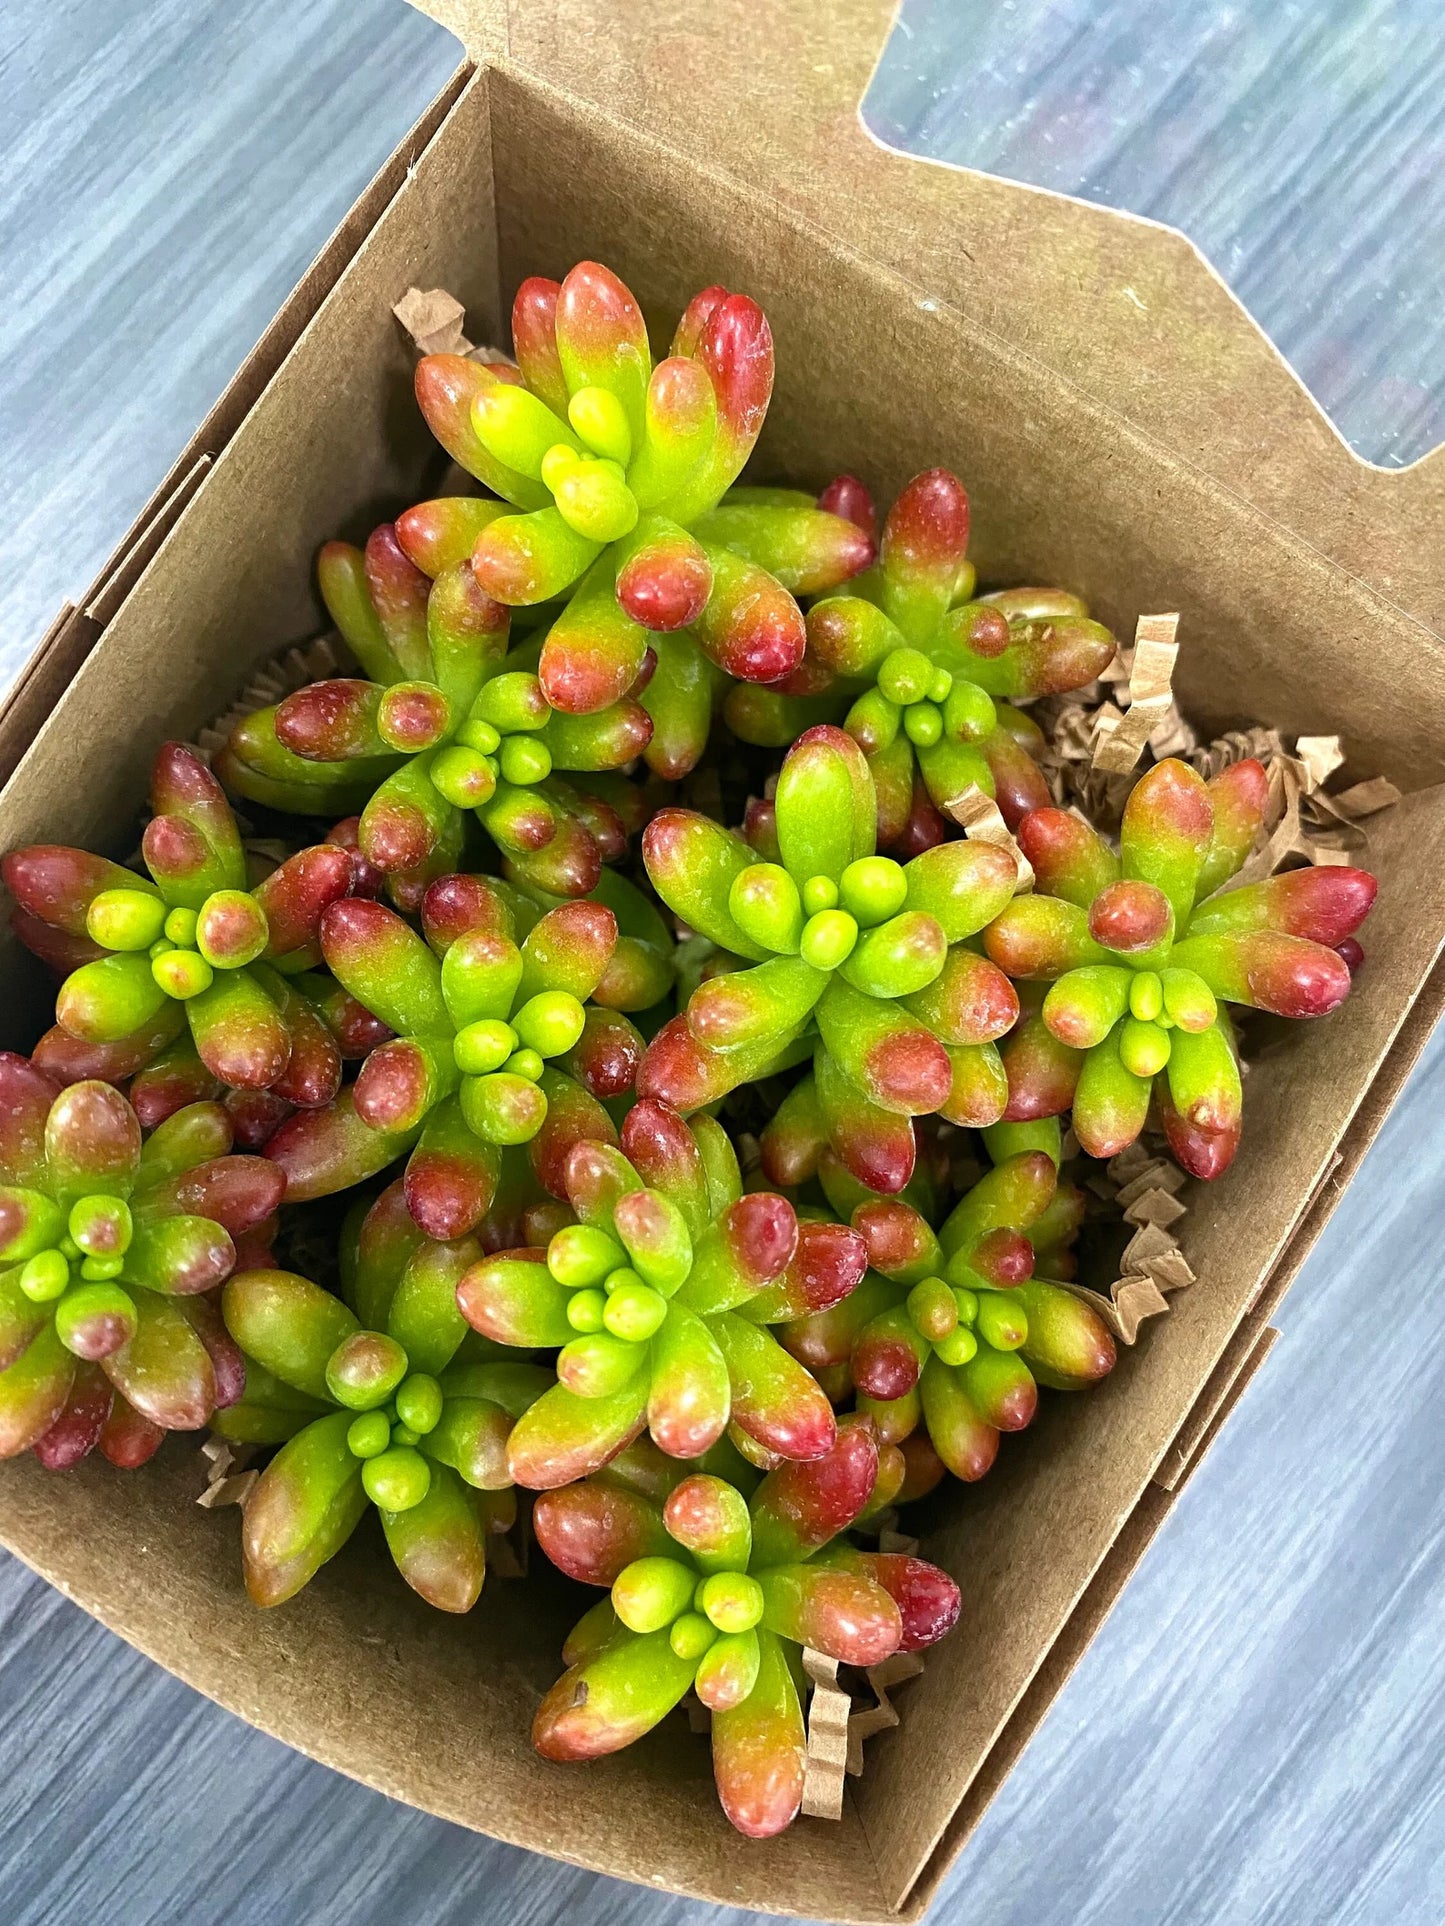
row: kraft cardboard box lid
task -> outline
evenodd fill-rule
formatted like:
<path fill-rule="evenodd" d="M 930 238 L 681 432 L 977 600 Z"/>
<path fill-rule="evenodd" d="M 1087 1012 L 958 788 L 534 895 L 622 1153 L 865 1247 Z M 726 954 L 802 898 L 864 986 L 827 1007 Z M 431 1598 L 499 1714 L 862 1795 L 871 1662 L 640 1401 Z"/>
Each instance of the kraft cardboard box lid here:
<path fill-rule="evenodd" d="M 1422 641 L 1438 650 L 1445 627 L 1445 573 L 1437 564 L 1438 531 L 1445 525 L 1445 445 L 1404 471 L 1373 468 L 1352 453 L 1272 344 L 1185 236 L 1154 223 L 957 167 L 899 155 L 876 142 L 858 110 L 896 14 L 895 0 L 468 0 L 411 0 L 459 37 L 475 60 L 504 61 L 773 196 L 852 252 L 864 254 L 916 288 L 919 300 L 948 304 L 1105 405 L 1377 591 L 1423 627 Z"/>

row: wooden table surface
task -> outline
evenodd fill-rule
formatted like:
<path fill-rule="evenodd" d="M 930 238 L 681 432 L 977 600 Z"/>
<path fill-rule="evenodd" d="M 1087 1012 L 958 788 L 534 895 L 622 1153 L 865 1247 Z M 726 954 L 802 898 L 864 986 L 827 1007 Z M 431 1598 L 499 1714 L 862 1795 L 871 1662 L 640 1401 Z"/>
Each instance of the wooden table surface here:
<path fill-rule="evenodd" d="M 1442 1040 L 1435 1042 L 1280 1313 L 1284 1336 L 965 1855 L 933 1917 L 968 1926 L 1426 1926 L 1445 1918 L 1445 1512 L 1445 1322 L 1436 1239 L 1445 1232 Z M 454 65 L 455 44 L 396 0 L 237 0 L 216 9 L 198 0 L 11 0 L 0 72 L 6 166 L 0 174 L 0 676 L 12 676 L 64 594 L 82 589 L 355 193 Z M 0 1921 L 6 1926 L 214 1926 L 439 1926 L 605 1919 L 615 1926 L 722 1926 L 726 1915 L 554 1865 L 390 1803 L 252 1731 L 142 1659 L 14 1562 L 0 1557 Z M 957 115 L 937 134 L 939 102 L 965 83 L 975 44 L 938 0 L 911 0 L 913 74 L 930 74 L 926 114 L 903 75 L 878 110 L 943 154 L 963 159 Z M 1168 128 L 1169 95 L 1138 101 L 1138 136 Z M 1054 63 L 1039 82 L 1040 105 L 1066 83 Z M 1014 71 L 1028 76 L 1029 39 L 1020 41 Z M 1136 10 L 1097 0 L 1099 18 Z"/>

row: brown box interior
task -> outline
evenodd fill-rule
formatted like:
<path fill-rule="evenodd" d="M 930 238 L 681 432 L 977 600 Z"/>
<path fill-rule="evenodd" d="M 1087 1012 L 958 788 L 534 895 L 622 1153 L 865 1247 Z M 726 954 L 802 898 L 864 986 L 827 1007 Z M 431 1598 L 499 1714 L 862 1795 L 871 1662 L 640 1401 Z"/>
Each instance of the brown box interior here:
<path fill-rule="evenodd" d="M 1411 794 L 1371 835 L 1382 895 L 1366 934 L 1371 963 L 1344 1013 L 1297 1029 L 1250 1074 L 1242 1154 L 1224 1180 L 1192 1197 L 1185 1247 L 1201 1279 L 1090 1397 L 1053 1399 L 980 1487 L 953 1491 L 925 1548 L 964 1584 L 965 1620 L 904 1697 L 902 1730 L 873 1742 L 840 1824 L 807 1821 L 762 1847 L 734 1836 L 710 1796 L 705 1748 L 677 1722 L 613 1762 L 561 1770 L 533 1758 L 527 1728 L 578 1600 L 556 1577 L 490 1586 L 475 1614 L 453 1622 L 410 1597 L 366 1533 L 296 1601 L 272 1614 L 250 1608 L 240 1586 L 235 1514 L 197 1511 L 195 1450 L 174 1442 L 157 1467 L 122 1481 L 105 1466 L 50 1478 L 28 1459 L 0 1469 L 0 1539 L 99 1617 L 202 1691 L 307 1752 L 415 1804 L 508 1840 L 658 1886 L 761 1909 L 861 1920 L 915 1912 L 1168 1506 L 1155 1472 L 1179 1480 L 1177 1437 L 1194 1437 L 1249 1369 L 1258 1329 L 1237 1330 L 1267 1285 L 1325 1175 L 1445 940 L 1445 790 L 1419 787 L 1445 773 L 1445 678 L 1418 625 L 1319 553 L 1031 358 L 778 205 L 510 66 L 475 75 L 352 261 L 213 462 L 0 796 L 0 849 L 41 838 L 123 850 L 141 804 L 150 753 L 223 709 L 253 663 L 320 626 L 310 562 L 322 539 L 364 531 L 417 495 L 436 458 L 410 397 L 411 359 L 389 311 L 408 285 L 448 287 L 467 303 L 472 337 L 497 340 L 518 279 L 595 255 L 627 278 L 663 334 L 692 291 L 714 279 L 748 289 L 770 312 L 780 376 L 756 472 L 814 484 L 853 468 L 885 499 L 916 469 L 942 461 L 963 473 L 975 504 L 975 553 L 985 578 L 1076 586 L 1124 633 L 1144 610 L 1181 610 L 1180 695 L 1197 721 L 1344 733 L 1353 771 L 1388 773 Z M 9 944 L 0 959 L 12 1045 L 33 1038 L 44 990 L 38 967 Z M 1418 1013 L 1386 1072 L 1390 1089 L 1428 1028 Z M 1351 1155 L 1378 1122 L 1377 1105 L 1354 1127 Z"/>

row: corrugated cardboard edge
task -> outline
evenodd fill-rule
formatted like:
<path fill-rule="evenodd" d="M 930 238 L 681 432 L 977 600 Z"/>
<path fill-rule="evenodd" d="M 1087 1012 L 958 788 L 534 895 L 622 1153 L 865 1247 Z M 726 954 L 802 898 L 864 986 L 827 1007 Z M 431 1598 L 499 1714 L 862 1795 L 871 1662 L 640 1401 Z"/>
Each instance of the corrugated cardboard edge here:
<path fill-rule="evenodd" d="M 0 783 L 8 781 L 23 752 L 154 557 L 219 456 L 402 186 L 412 165 L 436 133 L 472 74 L 470 63 L 463 63 L 410 129 L 334 231 L 77 604 L 65 602 L 0 705 Z"/>
<path fill-rule="evenodd" d="M 1254 1303 L 1242 1319 L 1204 1389 L 1177 1430 L 1175 1440 L 994 1743 L 899 1912 L 901 1919 L 917 1920 L 928 1910 L 944 1879 L 1109 1614 L 1187 1482 L 1200 1465 L 1280 1334 L 1268 1322 L 1298 1273 L 1420 1057 L 1445 1006 L 1445 960 L 1435 963 L 1341 1140 L 1336 1159 L 1302 1215 Z"/>

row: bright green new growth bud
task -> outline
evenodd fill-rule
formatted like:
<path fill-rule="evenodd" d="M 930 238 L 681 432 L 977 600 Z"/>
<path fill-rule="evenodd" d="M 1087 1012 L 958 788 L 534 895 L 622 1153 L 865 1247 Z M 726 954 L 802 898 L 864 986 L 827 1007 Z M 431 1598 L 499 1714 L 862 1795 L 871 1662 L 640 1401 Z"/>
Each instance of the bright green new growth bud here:
<path fill-rule="evenodd" d="M 1150 1078 L 1167 1065 L 1171 1054 L 1171 1045 L 1168 1032 L 1156 1023 L 1141 1021 L 1134 1015 L 1124 1020 L 1119 1033 L 1119 1060 L 1135 1077 Z"/>
<path fill-rule="evenodd" d="M 1217 1002 L 1207 984 L 1194 971 L 1175 967 L 1161 973 L 1164 1016 L 1180 1027 L 1192 1031 L 1201 1031 L 1211 1026 L 1217 1016 Z"/>
<path fill-rule="evenodd" d="M 391 1423 L 384 1410 L 372 1410 L 359 1415 L 349 1427 L 346 1436 L 347 1447 L 351 1455 L 360 1459 L 373 1459 L 385 1452 L 391 1444 Z"/>
<path fill-rule="evenodd" d="M 571 1296 L 566 1309 L 566 1317 L 572 1328 L 581 1334 L 592 1334 L 604 1328 L 605 1311 L 608 1300 L 603 1291 L 595 1287 L 579 1289 Z"/>
<path fill-rule="evenodd" d="M 489 801 L 496 788 L 496 773 L 487 755 L 478 748 L 462 743 L 455 743 L 440 750 L 431 762 L 429 772 L 432 785 L 447 802 L 459 809 L 475 808 Z"/>
<path fill-rule="evenodd" d="M 953 686 L 942 706 L 944 733 L 955 739 L 966 742 L 980 741 L 994 730 L 998 720 L 997 711 L 992 698 L 975 683 L 963 681 Z"/>
<path fill-rule="evenodd" d="M 866 928 L 882 922 L 901 911 L 907 898 L 907 881 L 902 866 L 889 857 L 873 856 L 859 859 L 848 865 L 841 876 L 839 895 L 842 908 L 854 917 L 859 925 Z"/>
<path fill-rule="evenodd" d="M 553 443 L 542 458 L 542 486 L 556 494 L 566 476 L 570 474 L 582 458 L 575 448 L 569 448 L 565 440 Z"/>
<path fill-rule="evenodd" d="M 947 700 L 953 690 L 954 682 L 950 671 L 941 666 L 936 669 L 927 693 L 930 701 L 941 705 Z"/>
<path fill-rule="evenodd" d="M 943 738 L 943 718 L 940 710 L 930 702 L 924 701 L 910 705 L 905 712 L 903 723 L 905 733 L 914 744 L 920 747 L 932 747 Z"/>
<path fill-rule="evenodd" d="M 685 1662 L 694 1662 L 701 1658 L 719 1635 L 713 1625 L 699 1613 L 688 1612 L 676 1619 L 671 1626 L 669 1642 L 675 1655 Z"/>
<path fill-rule="evenodd" d="M 87 912 L 86 928 L 91 940 L 112 951 L 145 951 L 160 937 L 166 921 L 165 905 L 158 896 L 136 889 L 118 887 L 102 891 L 94 897 Z"/>
<path fill-rule="evenodd" d="M 69 1282 L 69 1264 L 59 1249 L 48 1249 L 35 1254 L 22 1267 L 18 1281 L 21 1291 L 34 1303 L 47 1303 L 59 1298 L 65 1291 Z"/>
<path fill-rule="evenodd" d="M 543 781 L 552 771 L 552 755 L 546 744 L 528 736 L 519 735 L 506 738 L 502 743 L 500 753 L 501 772 L 505 780 L 516 786 L 527 786 Z"/>
<path fill-rule="evenodd" d="M 120 1258 L 129 1249 L 133 1234 L 133 1220 L 129 1207 L 123 1199 L 108 1196 L 97 1195 L 80 1198 L 71 1208 L 67 1230 L 79 1250 L 92 1258 Z"/>
<path fill-rule="evenodd" d="M 971 1327 L 976 1320 L 978 1309 L 978 1295 L 968 1286 L 954 1286 L 953 1293 L 958 1313 L 958 1319 L 961 1324 Z"/>
<path fill-rule="evenodd" d="M 363 1488 L 371 1501 L 384 1511 L 398 1512 L 413 1509 L 423 1501 L 430 1489 L 431 1475 L 427 1462 L 412 1446 L 393 1445 L 388 1449 L 364 1462 L 362 1473 Z"/>
<path fill-rule="evenodd" d="M 390 1435 L 392 1445 L 400 1447 L 415 1447 L 419 1441 L 419 1434 L 412 1428 L 398 1422 L 392 1425 Z"/>
<path fill-rule="evenodd" d="M 594 386 L 581 389 L 571 397 L 568 408 L 569 422 L 575 433 L 597 455 L 626 467 L 632 455 L 632 438 L 624 408 L 617 396 L 607 389 Z"/>
<path fill-rule="evenodd" d="M 454 1060 L 458 1069 L 465 1075 L 486 1075 L 501 1068 L 517 1048 L 518 1038 L 511 1026 L 500 1019 L 481 1019 L 465 1026 L 456 1034 L 453 1046 Z"/>
<path fill-rule="evenodd" d="M 563 468 L 553 490 L 556 508 L 569 527 L 588 540 L 604 544 L 620 539 L 635 526 L 639 515 L 636 501 L 616 464 L 603 460 L 583 460 Z"/>
<path fill-rule="evenodd" d="M 1160 977 L 1155 971 L 1142 971 L 1132 976 L 1129 987 L 1129 1006 L 1131 1014 L 1143 1023 L 1158 1019 L 1164 1007 L 1163 989 Z"/>
<path fill-rule="evenodd" d="M 85 1279 L 93 1281 L 107 1281 L 119 1277 L 124 1269 L 124 1259 L 118 1256 L 100 1257 L 85 1257 L 81 1265 L 81 1274 Z"/>
<path fill-rule="evenodd" d="M 1023 1310 L 1014 1302 L 1011 1293 L 988 1292 L 980 1295 L 976 1326 L 977 1335 L 996 1351 L 1012 1351 L 1018 1349 L 1027 1339 L 1027 1325 Z"/>
<path fill-rule="evenodd" d="M 757 863 L 741 871 L 730 886 L 728 910 L 745 935 L 764 949 L 780 954 L 796 954 L 803 926 L 803 906 L 797 885 L 785 869 L 774 863 Z"/>
<path fill-rule="evenodd" d="M 637 1271 L 629 1267 L 624 1266 L 613 1270 L 605 1279 L 603 1288 L 609 1297 L 617 1291 L 635 1286 L 646 1288 L 644 1281 Z"/>
<path fill-rule="evenodd" d="M 815 969 L 829 971 L 836 969 L 851 953 L 857 941 L 858 925 L 852 916 L 843 910 L 825 909 L 810 917 L 803 931 L 800 947 L 802 958 Z"/>
<path fill-rule="evenodd" d="M 934 664 L 922 651 L 914 648 L 903 648 L 892 651 L 884 660 L 877 674 L 877 685 L 890 700 L 902 706 L 919 703 L 930 695 L 935 673 Z"/>
<path fill-rule="evenodd" d="M 815 875 L 804 883 L 802 894 L 803 908 L 810 917 L 822 912 L 835 908 L 839 900 L 839 886 L 828 875 Z"/>
<path fill-rule="evenodd" d="M 192 950 L 172 949 L 152 961 L 152 975 L 158 987 L 169 997 L 184 1001 L 195 997 L 211 987 L 213 980 L 213 967 L 200 955 Z"/>
<path fill-rule="evenodd" d="M 635 1377 L 645 1355 L 638 1346 L 620 1339 L 604 1330 L 572 1339 L 559 1351 L 556 1363 L 558 1378 L 572 1393 L 581 1398 L 609 1398 Z"/>
<path fill-rule="evenodd" d="M 517 1050 L 509 1057 L 503 1067 L 506 1072 L 535 1084 L 541 1075 L 544 1067 L 542 1056 L 534 1049 L 528 1047 Z"/>
<path fill-rule="evenodd" d="M 434 1430 L 442 1415 L 443 1394 L 436 1379 L 424 1373 L 415 1373 L 406 1378 L 397 1390 L 395 1404 L 397 1415 L 402 1424 L 413 1433 L 423 1437 Z"/>
<path fill-rule="evenodd" d="M 643 1283 L 627 1283 L 613 1290 L 604 1300 L 603 1325 L 613 1335 L 630 1342 L 645 1342 L 658 1330 L 666 1317 L 667 1303 L 660 1293 Z"/>
<path fill-rule="evenodd" d="M 164 923 L 164 935 L 173 946 L 190 949 L 195 946 L 198 917 L 194 910 L 182 907 L 175 907 L 166 915 Z"/>
<path fill-rule="evenodd" d="M 625 1252 L 617 1241 L 599 1228 L 582 1225 L 566 1226 L 554 1234 L 549 1243 L 547 1253 L 547 1268 L 556 1281 L 570 1289 L 599 1285 L 614 1271 L 625 1265 Z"/>
<path fill-rule="evenodd" d="M 544 991 L 530 998 L 513 1016 L 512 1026 L 521 1044 L 532 1049 L 542 1058 L 557 1057 L 572 1049 L 582 1035 L 586 1020 L 583 1005 L 576 997 L 565 991 Z"/>
<path fill-rule="evenodd" d="M 612 1587 L 612 1602 L 618 1617 L 629 1630 L 641 1634 L 659 1631 L 681 1615 L 691 1602 L 695 1581 L 695 1572 L 677 1560 L 664 1556 L 649 1556 L 632 1561 L 619 1574 Z"/>
<path fill-rule="evenodd" d="M 972 1329 L 961 1323 L 950 1335 L 935 1345 L 936 1355 L 946 1365 L 955 1366 L 967 1363 L 977 1354 L 978 1345 Z"/>
<path fill-rule="evenodd" d="M 74 1260 L 80 1256 L 80 1251 L 73 1238 L 66 1234 L 58 1240 L 56 1247 L 68 1260 Z"/>
<path fill-rule="evenodd" d="M 494 756 L 502 745 L 501 735 L 492 726 L 490 722 L 483 722 L 479 716 L 470 722 L 464 722 L 457 732 L 457 741 L 464 744 L 469 749 L 475 749 L 485 756 Z M 436 781 L 436 763 L 432 764 L 432 781 Z"/>
<path fill-rule="evenodd" d="M 762 1589 L 757 1580 L 744 1573 L 718 1572 L 705 1579 L 697 1591 L 696 1600 L 702 1612 L 717 1630 L 724 1633 L 739 1633 L 752 1629 L 761 1621 L 764 1605 Z"/>

